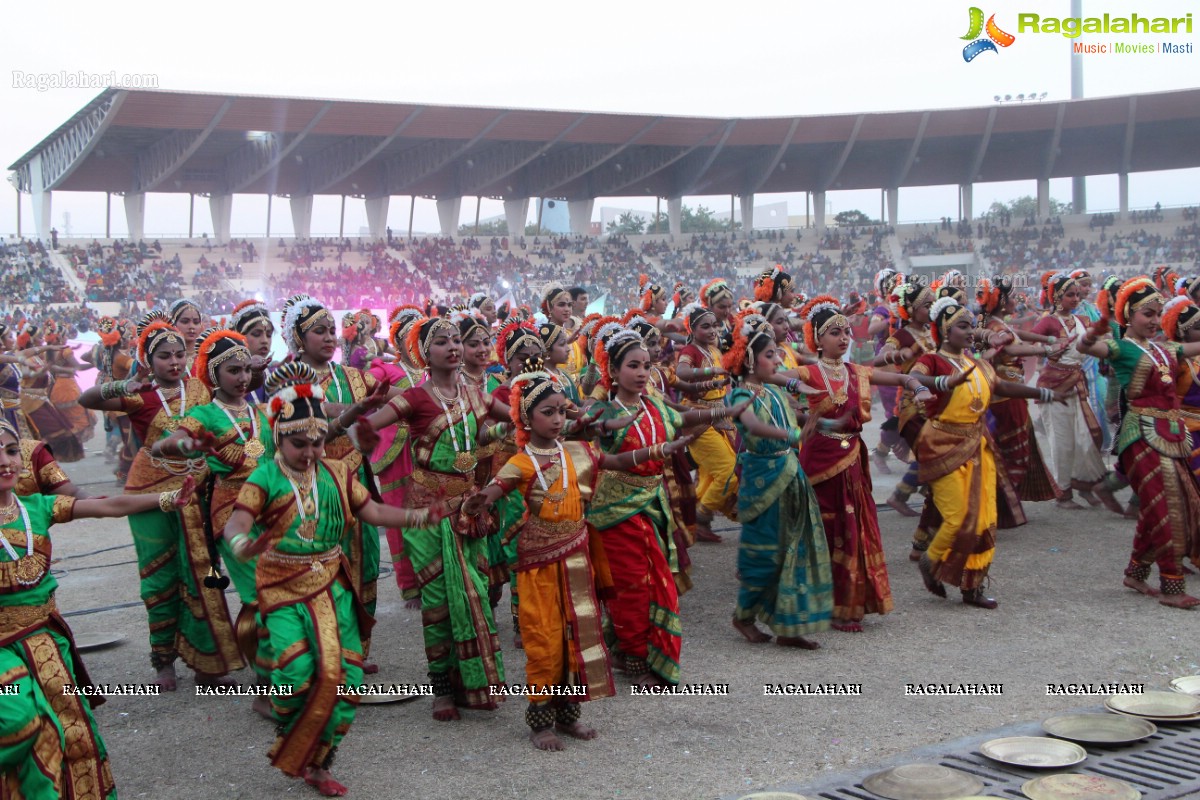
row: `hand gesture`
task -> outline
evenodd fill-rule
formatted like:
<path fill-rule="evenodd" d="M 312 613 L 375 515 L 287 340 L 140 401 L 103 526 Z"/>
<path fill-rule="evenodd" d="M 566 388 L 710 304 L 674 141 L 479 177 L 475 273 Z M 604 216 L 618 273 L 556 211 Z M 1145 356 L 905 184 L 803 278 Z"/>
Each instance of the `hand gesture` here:
<path fill-rule="evenodd" d="M 451 511 L 445 500 L 441 498 L 437 498 L 429 507 L 429 518 L 427 526 L 435 526 L 442 520 L 451 515 Z"/>
<path fill-rule="evenodd" d="M 358 451 L 362 453 L 372 453 L 380 442 L 380 437 L 366 418 L 359 418 L 347 433 Z"/>
<path fill-rule="evenodd" d="M 666 455 L 670 455 L 687 447 L 695 439 L 694 435 L 689 434 L 677 438 L 665 444 L 662 451 Z"/>
<path fill-rule="evenodd" d="M 360 403 L 361 409 L 360 413 L 365 413 L 376 410 L 381 407 L 388 401 L 391 385 L 390 381 L 385 380 L 378 383 L 373 391 Z"/>
<path fill-rule="evenodd" d="M 898 364 L 906 363 L 914 358 L 914 351 L 910 348 L 902 348 L 894 352 L 898 354 L 893 363 Z"/>
<path fill-rule="evenodd" d="M 740 417 L 743 412 L 749 407 L 753 401 L 753 398 L 748 398 L 730 407 L 729 408 L 727 416 L 730 418 L 735 418 Z"/>
<path fill-rule="evenodd" d="M 139 393 L 148 387 L 151 375 L 150 366 L 138 363 L 136 373 L 126 382 L 126 393 L 130 395 Z"/>
<path fill-rule="evenodd" d="M 1097 339 L 1111 333 L 1110 320 L 1107 316 L 1103 316 L 1089 327 L 1089 335 Z"/>
<path fill-rule="evenodd" d="M 978 365 L 973 362 L 968 368 L 962 371 L 957 371 L 952 375 L 948 377 L 946 384 L 948 388 L 953 388 L 967 381 Z"/>
<path fill-rule="evenodd" d="M 190 502 L 194 495 L 196 487 L 196 481 L 191 475 L 187 475 L 184 480 L 173 503 L 176 509 L 182 509 Z"/>
<path fill-rule="evenodd" d="M 469 496 L 463 503 L 461 507 L 461 514 L 468 516 L 478 516 L 488 507 L 487 496 L 481 492 L 477 491 Z M 435 501 L 435 507 L 431 507 L 431 524 L 433 524 L 432 517 L 437 504 Z M 449 512 L 446 513 L 441 516 L 447 516 Z"/>
<path fill-rule="evenodd" d="M 605 426 L 608 431 L 616 431 L 634 424 L 638 421 L 643 412 L 640 407 L 636 412 L 629 414 L 616 417 L 606 421 Z"/>
<path fill-rule="evenodd" d="M 988 343 L 989 348 L 999 349 L 1007 346 L 1015 341 L 1014 335 L 1008 330 L 989 334 Z"/>
<path fill-rule="evenodd" d="M 582 394 L 589 397 L 598 384 L 600 379 L 598 368 L 590 362 L 583 370 L 579 381 Z"/>
<path fill-rule="evenodd" d="M 180 453 L 187 457 L 197 457 L 197 455 L 210 455 L 219 458 L 220 454 L 216 447 L 217 440 L 214 434 L 207 430 L 203 430 L 198 433 L 181 438 L 178 443 Z"/>
<path fill-rule="evenodd" d="M 252 355 L 250 361 L 251 371 L 260 372 L 266 369 L 270 366 L 270 359 L 267 357 L 256 355 Z"/>

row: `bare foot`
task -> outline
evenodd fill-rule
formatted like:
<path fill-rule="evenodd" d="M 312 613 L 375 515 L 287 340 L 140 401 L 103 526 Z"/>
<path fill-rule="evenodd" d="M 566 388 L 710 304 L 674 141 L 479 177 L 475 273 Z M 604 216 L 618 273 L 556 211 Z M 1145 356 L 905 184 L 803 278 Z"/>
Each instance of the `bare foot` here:
<path fill-rule="evenodd" d="M 234 687 L 239 685 L 235 679 L 227 675 L 219 675 L 197 671 L 195 674 L 195 682 L 197 686 L 214 687 Z"/>
<path fill-rule="evenodd" d="M 891 470 L 888 465 L 887 456 L 876 451 L 872 455 L 872 466 L 881 474 L 891 474 Z"/>
<path fill-rule="evenodd" d="M 1131 588 L 1147 596 L 1156 597 L 1160 596 L 1160 591 L 1144 582 L 1131 577 L 1125 577 L 1123 583 L 1124 586 Z"/>
<path fill-rule="evenodd" d="M 1123 515 L 1126 519 L 1137 520 L 1140 515 L 1137 507 L 1131 504 L 1125 510 Z"/>
<path fill-rule="evenodd" d="M 1070 499 L 1061 499 L 1056 501 L 1056 507 L 1066 510 L 1081 510 L 1085 507 Z"/>
<path fill-rule="evenodd" d="M 1184 609 L 1189 609 L 1200 605 L 1200 599 L 1184 594 L 1173 594 L 1169 595 L 1162 595 L 1159 599 L 1160 604 L 1167 606 Z"/>
<path fill-rule="evenodd" d="M 305 782 L 316 789 L 322 796 L 335 797 L 345 796 L 348 791 L 347 787 L 334 779 L 328 770 L 310 767 L 304 777 Z"/>
<path fill-rule="evenodd" d="M 776 642 L 779 646 L 794 647 L 806 650 L 816 650 L 821 648 L 820 643 L 801 637 L 777 637 Z"/>
<path fill-rule="evenodd" d="M 1112 492 L 1102 485 L 1094 490 L 1096 497 L 1098 497 L 1107 510 L 1118 515 L 1124 515 L 1124 509 L 1120 503 L 1116 500 Z"/>
<path fill-rule="evenodd" d="M 655 673 L 646 673 L 632 680 L 632 683 L 641 687 L 654 687 L 667 685 Z"/>
<path fill-rule="evenodd" d="M 697 524 L 695 528 L 695 539 L 697 542 L 718 543 L 722 543 L 724 538 L 713 532 L 710 527 Z"/>
<path fill-rule="evenodd" d="M 1094 507 L 1101 505 L 1101 500 L 1090 490 L 1079 489 L 1078 492 L 1081 497 L 1090 505 Z"/>
<path fill-rule="evenodd" d="M 455 705 L 453 696 L 436 696 L 432 705 L 432 715 L 435 720 L 440 721 L 453 721 L 461 719 L 459 713 Z"/>
<path fill-rule="evenodd" d="M 411 610 L 416 610 L 421 608 L 421 600 L 418 596 L 417 598 L 412 598 L 404 602 L 404 608 Z"/>
<path fill-rule="evenodd" d="M 910 552 L 908 557 L 909 561 L 914 562 L 918 562 L 922 556 L 923 552 L 914 548 Z"/>
<path fill-rule="evenodd" d="M 257 696 L 252 704 L 252 711 L 269 720 L 275 721 L 272 711 L 269 698 L 265 696 Z"/>
<path fill-rule="evenodd" d="M 846 620 L 844 621 L 833 621 L 830 626 L 835 630 L 843 632 L 857 633 L 863 631 L 863 627 L 860 620 Z"/>
<path fill-rule="evenodd" d="M 378 674 L 379 670 L 379 666 L 373 662 L 364 662 L 362 669 L 364 675 Z"/>
<path fill-rule="evenodd" d="M 912 518 L 920 517 L 919 513 L 909 507 L 905 501 L 893 494 L 886 502 L 887 505 L 896 511 L 902 516 Z"/>
<path fill-rule="evenodd" d="M 155 683 L 164 691 L 170 691 L 172 692 L 177 690 L 177 677 L 173 665 L 168 665 L 158 670 L 156 676 Z"/>
<path fill-rule="evenodd" d="M 536 749 L 548 751 L 561 751 L 565 749 L 563 743 L 555 732 L 554 728 L 547 728 L 536 731 L 531 731 L 530 735 L 530 739 Z"/>
<path fill-rule="evenodd" d="M 596 730 L 578 720 L 570 724 L 556 723 L 556 728 L 559 732 L 577 739 L 584 740 L 591 740 L 596 738 L 598 734 Z"/>
<path fill-rule="evenodd" d="M 742 621 L 735 619 L 733 621 L 733 627 L 747 639 L 750 643 L 755 644 L 769 642 L 772 637 L 759 629 L 753 621 Z"/>

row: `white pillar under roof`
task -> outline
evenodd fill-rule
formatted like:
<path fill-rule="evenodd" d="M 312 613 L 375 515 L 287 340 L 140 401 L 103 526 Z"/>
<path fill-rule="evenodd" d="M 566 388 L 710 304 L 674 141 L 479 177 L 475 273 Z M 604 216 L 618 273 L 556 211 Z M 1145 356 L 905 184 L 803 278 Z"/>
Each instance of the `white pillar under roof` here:
<path fill-rule="evenodd" d="M 970 222 L 973 218 L 973 183 L 966 183 L 959 186 L 962 214 L 962 219 Z"/>
<path fill-rule="evenodd" d="M 572 233 L 578 235 L 587 235 L 590 230 L 591 218 L 594 205 L 594 198 L 590 199 L 574 200 L 568 200 L 568 211 L 570 228 Z"/>
<path fill-rule="evenodd" d="M 742 230 L 748 233 L 753 229 L 754 194 L 748 194 L 740 196 L 740 203 Z"/>
<path fill-rule="evenodd" d="M 818 233 L 823 232 L 826 226 L 826 194 L 824 191 L 812 192 L 813 204 L 813 208 L 814 228 Z"/>
<path fill-rule="evenodd" d="M 49 190 L 45 190 L 43 181 L 41 155 L 37 154 L 30 160 L 30 170 L 31 190 L 34 224 L 37 238 L 49 245 L 51 237 L 50 232 L 52 225 L 52 194 Z"/>
<path fill-rule="evenodd" d="M 1039 224 L 1050 215 L 1050 192 L 1049 190 L 1050 182 L 1048 178 L 1044 178 L 1037 181 L 1037 213 Z"/>
<path fill-rule="evenodd" d="M 518 237 L 524 234 L 529 208 L 530 198 L 518 198 L 516 199 L 505 199 L 503 203 L 507 228 L 510 237 Z"/>
<path fill-rule="evenodd" d="M 145 193 L 128 193 L 123 197 L 129 240 L 135 242 L 144 239 L 145 199 Z"/>
<path fill-rule="evenodd" d="M 213 227 L 213 237 L 216 244 L 225 244 L 230 240 L 231 232 L 232 204 L 233 197 L 230 193 L 225 195 L 213 195 L 209 197 L 210 211 Z"/>
<path fill-rule="evenodd" d="M 668 212 L 669 232 L 672 237 L 678 237 L 682 235 L 682 197 L 676 197 L 672 198 L 668 198 Z"/>
<path fill-rule="evenodd" d="M 888 224 L 894 227 L 898 224 L 898 198 L 899 192 L 898 188 L 888 188 L 886 193 L 888 216 Z"/>
<path fill-rule="evenodd" d="M 1129 177 L 1128 173 L 1118 173 L 1119 203 L 1119 221 L 1127 221 L 1129 217 Z"/>
<path fill-rule="evenodd" d="M 386 236 L 387 219 L 390 200 L 390 196 L 383 196 L 379 197 L 369 197 L 365 199 L 365 203 L 369 232 L 372 239 L 377 240 L 383 240 Z"/>
<path fill-rule="evenodd" d="M 295 195 L 290 198 L 290 207 L 293 224 L 295 238 L 306 240 L 311 239 L 311 226 L 313 203 L 313 195 Z"/>
<path fill-rule="evenodd" d="M 441 235 L 446 236 L 453 236 L 457 234 L 460 218 L 462 197 L 448 197 L 446 198 L 437 198 L 436 203 Z"/>

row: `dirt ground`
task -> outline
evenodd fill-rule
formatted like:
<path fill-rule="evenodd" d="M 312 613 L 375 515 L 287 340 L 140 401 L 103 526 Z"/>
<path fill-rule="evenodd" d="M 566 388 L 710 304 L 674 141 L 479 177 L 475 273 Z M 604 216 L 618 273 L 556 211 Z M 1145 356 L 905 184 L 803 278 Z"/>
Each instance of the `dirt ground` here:
<path fill-rule="evenodd" d="M 1000 533 L 990 590 L 1001 603 L 997 611 L 975 609 L 928 595 L 907 557 L 913 522 L 884 507 L 879 514 L 896 608 L 892 614 L 867 619 L 865 633 L 820 633 L 821 651 L 809 652 L 746 643 L 729 625 L 735 596 L 736 528 L 726 527 L 724 543 L 693 548 L 695 588 L 682 599 L 684 682 L 729 685 L 728 696 L 633 697 L 622 674 L 617 676 L 618 696 L 584 705 L 585 719 L 601 732 L 594 742 L 568 741 L 565 753 L 538 752 L 528 743 L 521 699 L 512 699 L 497 712 L 467 712 L 459 723 L 433 722 L 427 700 L 362 708 L 340 751 L 334 771 L 356 798 L 522 798 L 530 800 L 601 798 L 725 798 L 783 785 L 799 785 L 829 771 L 857 769 L 912 748 L 1097 703 L 1097 697 L 1047 697 L 1046 683 L 1141 683 L 1162 689 L 1172 677 L 1200 672 L 1195 613 L 1170 609 L 1120 586 L 1134 525 L 1099 508 L 1068 512 L 1043 504 L 1027 505 L 1028 526 Z M 280 774 L 265 758 L 274 727 L 250 711 L 248 698 L 195 697 L 191 676 L 181 671 L 179 692 L 159 697 L 112 698 L 97 711 L 121 797 L 193 800 L 317 796 L 313 789 Z M 132 544 L 123 519 L 74 523 L 54 529 L 60 604 L 76 633 L 120 633 L 122 645 L 86 654 L 86 662 L 96 682 L 144 682 L 152 678 Z M 390 572 L 380 580 L 379 618 L 371 653 L 382 670 L 370 683 L 425 683 L 419 611 L 405 610 Z M 861 697 L 764 697 L 764 683 L 862 683 Z M 905 683 L 1002 683 L 1001 696 L 932 697 L 905 696 Z M 65 469 L 94 493 L 114 491 L 101 457 L 94 455 Z M 512 648 L 511 621 L 501 612 L 498 621 L 510 683 L 524 680 L 524 654 Z M 885 499 L 897 476 L 878 475 L 875 498 Z M 230 589 L 231 612 L 239 603 Z"/>

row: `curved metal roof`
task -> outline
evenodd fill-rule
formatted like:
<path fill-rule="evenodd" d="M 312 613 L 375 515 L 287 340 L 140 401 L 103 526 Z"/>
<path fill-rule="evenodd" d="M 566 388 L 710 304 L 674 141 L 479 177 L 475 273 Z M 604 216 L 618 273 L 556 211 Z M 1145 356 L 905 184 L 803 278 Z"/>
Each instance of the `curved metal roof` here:
<path fill-rule="evenodd" d="M 1200 167 L 1200 89 L 1065 101 L 966 108 L 767 118 L 690 117 L 470 107 L 119 89 L 107 89 L 11 166 L 20 191 L 32 190 L 31 159 L 41 154 L 44 188 L 69 191 L 313 194 L 531 197 L 668 196 L 813 191 L 955 184 Z"/>

